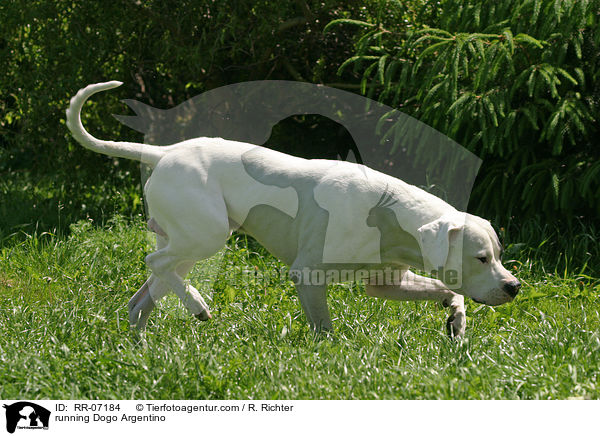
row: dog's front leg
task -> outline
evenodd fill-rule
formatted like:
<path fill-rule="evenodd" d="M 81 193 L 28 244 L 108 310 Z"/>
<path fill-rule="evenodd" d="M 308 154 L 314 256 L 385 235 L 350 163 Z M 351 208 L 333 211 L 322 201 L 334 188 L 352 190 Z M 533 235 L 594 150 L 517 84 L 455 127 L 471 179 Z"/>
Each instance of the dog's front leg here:
<path fill-rule="evenodd" d="M 434 279 L 421 276 L 409 271 L 405 271 L 402 275 L 400 284 L 378 284 L 373 280 L 366 284 L 366 292 L 368 295 L 380 298 L 405 301 L 426 300 L 430 300 L 439 301 L 445 307 L 449 307 L 450 311 L 450 315 L 446 324 L 449 336 L 454 337 L 459 337 L 464 335 L 466 324 L 466 314 L 464 304 L 464 297 L 451 291 L 439 280 Z"/>
<path fill-rule="evenodd" d="M 464 304 L 464 296 L 450 291 L 451 295 L 442 300 L 442 304 L 450 309 L 450 315 L 446 323 L 447 332 L 450 337 L 459 337 L 463 336 L 466 329 L 466 310 Z"/>
<path fill-rule="evenodd" d="M 296 287 L 301 304 L 309 322 L 311 329 L 317 332 L 332 331 L 332 325 L 327 303 L 327 285 L 313 285 L 298 283 Z"/>

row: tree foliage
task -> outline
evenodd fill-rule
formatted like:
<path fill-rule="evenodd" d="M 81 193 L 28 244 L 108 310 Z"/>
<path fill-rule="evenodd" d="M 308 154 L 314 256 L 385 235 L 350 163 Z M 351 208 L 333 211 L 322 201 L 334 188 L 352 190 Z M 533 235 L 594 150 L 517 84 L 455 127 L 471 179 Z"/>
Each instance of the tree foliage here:
<path fill-rule="evenodd" d="M 484 159 L 471 206 L 478 211 L 503 217 L 539 214 L 568 220 L 581 214 L 593 219 L 600 213 L 600 151 L 597 140 L 600 96 L 600 34 L 599 19 L 600 3 L 596 0 L 506 0 L 490 3 L 469 0 L 435 2 L 429 1 L 403 3 L 388 1 L 375 1 L 371 20 L 339 19 L 328 24 L 326 30 L 341 26 L 352 27 L 356 33 L 354 53 L 338 68 L 342 77 L 358 76 L 362 92 L 409 113 L 446 134 Z M 390 21 L 389 10 L 395 18 Z"/>
<path fill-rule="evenodd" d="M 3 180 L 24 172 L 59 185 L 60 197 L 87 198 L 88 210 L 106 206 L 101 199 L 106 191 L 123 195 L 123 204 L 140 211 L 133 186 L 139 177 L 135 163 L 109 159 L 86 151 L 73 142 L 64 125 L 64 112 L 70 96 L 83 85 L 108 79 L 126 82 L 124 88 L 98 96 L 85 108 L 85 125 L 99 137 L 141 140 L 140 136 L 106 115 L 126 112 L 118 98 L 132 97 L 166 109 L 204 91 L 227 84 L 256 79 L 288 79 L 330 84 L 359 92 L 404 111 L 455 139 L 484 160 L 470 209 L 504 223 L 511 216 L 541 215 L 566 220 L 584 215 L 586 221 L 596 220 L 600 211 L 600 150 L 597 144 L 600 88 L 600 0 L 502 0 L 486 3 L 473 0 L 411 0 L 407 1 L 375 0 L 343 2 L 307 0 L 275 3 L 269 0 L 227 2 L 218 0 L 79 2 L 68 0 L 7 0 L 0 3 L 0 168 Z M 312 140 L 324 131 L 312 130 L 303 137 L 293 125 L 288 136 L 283 129 L 277 136 L 291 141 Z"/>
<path fill-rule="evenodd" d="M 84 149 L 72 140 L 64 124 L 64 112 L 72 95 L 80 88 L 88 84 L 108 80 L 122 80 L 126 85 L 113 92 L 99 95 L 88 104 L 83 114 L 86 127 L 98 137 L 141 141 L 141 135 L 120 125 L 110 114 L 127 114 L 127 108 L 118 99 L 133 97 L 159 108 L 172 107 L 209 89 L 248 80 L 279 79 L 325 82 L 336 79 L 336 69 L 352 48 L 351 37 L 343 30 L 326 35 L 321 31 L 324 24 L 338 17 L 341 8 L 332 1 L 297 1 L 278 3 L 266 0 L 229 2 L 217 0 L 148 1 L 120 0 L 113 2 L 58 0 L 6 0 L 0 2 L 0 105 L 0 179 L 12 179 L 26 173 L 34 180 L 45 178 L 44 186 L 55 183 L 57 192 L 47 194 L 68 207 L 73 198 L 88 205 L 82 215 L 101 208 L 111 209 L 114 205 L 101 199 L 116 191 L 124 196 L 116 210 L 141 212 L 140 204 L 129 187 L 139 183 L 139 169 L 135 162 L 112 160 Z"/>

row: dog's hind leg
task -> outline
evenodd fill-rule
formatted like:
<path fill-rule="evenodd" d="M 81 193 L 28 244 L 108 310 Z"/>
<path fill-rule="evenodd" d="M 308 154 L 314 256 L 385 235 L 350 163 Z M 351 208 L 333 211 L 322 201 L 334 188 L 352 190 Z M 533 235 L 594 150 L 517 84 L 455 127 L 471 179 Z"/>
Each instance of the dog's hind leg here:
<path fill-rule="evenodd" d="M 216 192 L 208 192 L 201 189 L 181 189 L 176 192 L 167 192 L 163 189 L 160 198 L 150 195 L 148 200 L 155 200 L 153 215 L 156 223 L 166 236 L 167 245 L 146 257 L 146 263 L 164 287 L 152 286 L 149 292 L 154 299 L 160 298 L 165 289 L 172 289 L 188 310 L 200 320 L 210 319 L 210 313 L 207 305 L 198 291 L 190 283 L 185 283 L 183 279 L 196 262 L 211 257 L 223 247 L 230 234 L 229 221 L 224 199 Z M 161 207 L 156 207 L 158 202 Z"/>
<path fill-rule="evenodd" d="M 150 288 L 149 292 L 153 299 L 159 297 L 169 289 L 172 289 L 182 302 L 186 308 L 200 320 L 206 320 L 210 318 L 210 313 L 207 305 L 198 291 L 190 284 L 184 282 L 183 277 L 185 277 L 183 270 L 187 272 L 192 268 L 196 261 L 183 260 L 177 256 L 172 254 L 168 247 L 147 256 L 146 261 L 159 283 Z"/>
<path fill-rule="evenodd" d="M 466 314 L 464 304 L 464 297 L 451 291 L 439 280 L 434 279 L 421 276 L 409 271 L 405 271 L 402 275 L 400 284 L 378 284 L 373 280 L 369 283 L 364 284 L 368 295 L 380 298 L 405 301 L 426 300 L 430 300 L 439 301 L 445 307 L 449 307 L 450 311 L 450 316 L 447 321 L 446 325 L 449 336 L 454 337 L 463 336 L 466 328 Z"/>
<path fill-rule="evenodd" d="M 130 325 L 135 325 L 140 330 L 144 329 L 148 319 L 157 302 L 169 293 L 170 289 L 167 283 L 159 279 L 155 273 L 153 273 L 130 300 L 128 304 Z M 164 231 L 152 217 L 148 223 L 149 229 L 156 233 L 157 245 L 157 252 L 165 248 L 168 244 L 168 239 L 167 235 Z M 185 278 L 193 268 L 195 263 L 193 260 L 188 262 L 184 262 L 177 266 L 176 272 L 179 277 Z M 205 321 L 212 317 L 207 309 L 199 315 L 198 319 Z M 197 299 L 198 298 L 203 301 L 198 292 Z M 192 286 L 192 292 L 197 292 Z"/>
<path fill-rule="evenodd" d="M 155 305 L 149 293 L 150 288 L 157 278 L 152 274 L 128 302 L 128 306 L 129 322 L 131 326 L 137 325 L 137 328 L 141 330 L 144 329 L 147 320 Z"/>
<path fill-rule="evenodd" d="M 163 240 L 168 237 L 167 236 L 167 235 L 164 231 L 158 224 L 154 218 L 150 218 L 148 222 L 148 229 L 157 234 L 157 239 L 159 240 Z"/>
<path fill-rule="evenodd" d="M 130 325 L 136 325 L 136 329 L 143 330 L 145 327 L 148 319 L 157 302 L 169 293 L 170 288 L 165 283 L 158 279 L 154 273 L 149 278 L 130 300 L 128 304 Z M 180 265 L 177 269 L 177 274 L 183 278 L 192 270 L 194 263 L 191 262 Z M 210 313 L 207 316 L 199 319 L 207 321 L 210 317 Z"/>
<path fill-rule="evenodd" d="M 155 291 L 156 287 L 164 288 L 154 274 L 151 275 L 142 286 L 132 297 L 128 303 L 128 307 L 129 321 L 131 326 L 137 325 L 137 329 L 144 330 L 148 318 L 159 298 L 152 298 L 152 294 L 165 294 L 161 296 L 168 294 L 168 289 Z M 156 243 L 157 249 L 164 248 L 167 244 L 166 235 L 152 217 L 148 223 L 148 228 L 156 234 Z M 152 288 L 153 292 L 149 292 Z"/>
<path fill-rule="evenodd" d="M 152 298 L 160 298 L 169 289 L 173 290 L 186 308 L 199 319 L 204 320 L 210 317 L 208 307 L 199 292 L 192 286 L 184 282 L 185 275 L 197 261 L 206 259 L 217 253 L 224 245 L 230 234 L 228 211 L 220 185 L 212 182 L 201 162 L 197 162 L 190 158 L 190 153 L 173 153 L 165 157 L 155 169 L 145 187 L 146 200 L 152 221 L 148 224 L 161 237 L 165 239 L 166 245 L 146 257 L 146 263 L 160 284 L 153 283 L 148 290 Z"/>

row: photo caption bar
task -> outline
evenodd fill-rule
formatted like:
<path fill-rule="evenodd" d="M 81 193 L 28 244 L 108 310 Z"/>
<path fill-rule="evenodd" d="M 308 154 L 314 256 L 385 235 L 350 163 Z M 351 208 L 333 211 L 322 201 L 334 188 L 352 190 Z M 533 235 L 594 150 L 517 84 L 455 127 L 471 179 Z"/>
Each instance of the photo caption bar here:
<path fill-rule="evenodd" d="M 462 436 L 479 435 L 484 428 L 487 434 L 503 434 L 517 423 L 520 430 L 547 434 L 584 433 L 593 423 L 597 401 L 579 401 L 521 402 L 516 410 L 512 401 L 370 401 L 246 400 L 67 400 L 63 401 L 37 400 L 0 400 L 6 413 L 0 414 L 0 434 L 13 434 L 18 435 L 39 434 L 34 430 L 43 430 L 44 435 L 81 436 L 130 435 L 141 431 L 145 436 L 162 435 L 167 431 L 174 434 L 201 433 L 258 435 L 305 434 L 316 429 L 323 434 L 363 435 L 385 430 L 393 431 L 393 434 L 444 434 L 449 422 L 460 423 Z M 492 429 L 489 425 L 489 414 L 505 415 L 511 413 L 511 420 L 495 422 Z M 469 410 L 468 420 L 459 413 Z"/>

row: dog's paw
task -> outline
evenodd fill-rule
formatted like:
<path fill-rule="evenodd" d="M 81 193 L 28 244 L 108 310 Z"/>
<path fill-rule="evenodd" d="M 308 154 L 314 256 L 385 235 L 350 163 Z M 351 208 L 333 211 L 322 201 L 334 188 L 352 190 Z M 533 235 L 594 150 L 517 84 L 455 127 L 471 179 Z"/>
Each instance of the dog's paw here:
<path fill-rule="evenodd" d="M 204 310 L 204 311 L 194 315 L 198 320 L 203 321 L 207 321 L 212 318 L 212 317 L 209 311 L 208 310 Z"/>
<path fill-rule="evenodd" d="M 446 323 L 447 333 L 450 338 L 456 338 L 461 337 L 464 335 L 466 328 L 466 315 L 464 311 L 456 311 L 449 316 Z"/>

